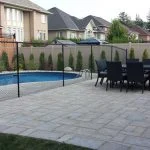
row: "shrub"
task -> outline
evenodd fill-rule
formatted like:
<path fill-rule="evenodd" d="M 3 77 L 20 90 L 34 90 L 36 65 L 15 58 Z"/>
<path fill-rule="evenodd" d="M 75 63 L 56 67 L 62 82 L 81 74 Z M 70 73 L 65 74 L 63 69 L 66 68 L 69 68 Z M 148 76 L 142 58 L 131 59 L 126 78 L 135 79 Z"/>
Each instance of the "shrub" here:
<path fill-rule="evenodd" d="M 1 59 L 0 62 L 0 72 L 3 71 L 5 71 L 5 66 L 3 61 Z"/>
<path fill-rule="evenodd" d="M 58 53 L 57 66 L 57 70 L 61 71 L 62 69 L 63 71 L 63 62 L 62 53 Z"/>
<path fill-rule="evenodd" d="M 70 51 L 69 59 L 69 63 L 68 61 L 69 67 L 71 67 L 74 71 L 74 59 L 72 53 Z"/>
<path fill-rule="evenodd" d="M 22 54 L 18 54 L 19 70 L 21 70 L 25 69 L 25 64 L 24 55 Z M 17 70 L 17 56 L 16 53 L 13 57 L 12 61 L 14 68 L 14 70 Z"/>
<path fill-rule="evenodd" d="M 3 51 L 2 54 L 1 59 L 4 69 L 5 70 L 9 70 L 9 66 L 8 57 L 7 53 Z"/>
<path fill-rule="evenodd" d="M 79 50 L 77 56 L 76 70 L 78 71 L 82 70 L 83 61 L 82 54 Z"/>
<path fill-rule="evenodd" d="M 120 59 L 118 51 L 116 50 L 115 52 L 114 61 L 120 61 Z"/>
<path fill-rule="evenodd" d="M 106 55 L 104 50 L 102 50 L 100 55 L 100 59 L 103 59 L 101 60 L 105 59 L 106 61 Z"/>
<path fill-rule="evenodd" d="M 134 48 L 132 48 L 130 49 L 129 58 L 131 59 L 135 59 Z"/>
<path fill-rule="evenodd" d="M 45 68 L 45 56 L 44 52 L 41 52 L 39 59 L 39 68 L 40 70 L 44 70 Z"/>
<path fill-rule="evenodd" d="M 48 68 L 51 70 L 53 70 L 53 62 L 51 52 L 48 58 Z"/>
<path fill-rule="evenodd" d="M 146 48 L 143 53 L 142 60 L 147 59 L 148 59 L 149 55 L 148 57 L 148 52 Z"/>
<path fill-rule="evenodd" d="M 34 62 L 34 55 L 32 54 L 30 54 L 29 59 L 28 69 L 31 70 L 36 70 L 38 68 Z"/>
<path fill-rule="evenodd" d="M 21 56 L 19 58 L 19 62 L 22 67 L 23 70 L 27 69 L 26 68 L 25 63 L 24 54 L 22 53 L 18 56 Z"/>
<path fill-rule="evenodd" d="M 95 71 L 94 58 L 93 51 L 89 56 L 89 69 L 92 70 L 93 73 Z M 92 61 L 91 59 L 92 57 Z"/>

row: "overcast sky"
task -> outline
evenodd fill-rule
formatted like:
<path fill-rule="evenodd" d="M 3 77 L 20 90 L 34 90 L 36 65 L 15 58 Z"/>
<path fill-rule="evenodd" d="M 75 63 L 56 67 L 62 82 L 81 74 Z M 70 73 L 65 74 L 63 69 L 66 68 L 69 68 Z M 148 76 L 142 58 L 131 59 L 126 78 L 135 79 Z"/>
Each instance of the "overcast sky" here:
<path fill-rule="evenodd" d="M 88 15 L 93 15 L 98 16 L 109 21 L 110 21 L 115 18 L 117 18 L 120 12 L 124 12 L 128 14 L 131 18 L 133 21 L 135 18 L 137 13 L 144 21 L 147 21 L 146 17 L 150 11 L 150 0 L 107 0 L 30 0 L 33 1 L 35 3 L 48 10 L 49 9 L 53 7 L 56 7 L 62 10 L 71 15 L 75 16 L 79 18 L 82 18 Z"/>

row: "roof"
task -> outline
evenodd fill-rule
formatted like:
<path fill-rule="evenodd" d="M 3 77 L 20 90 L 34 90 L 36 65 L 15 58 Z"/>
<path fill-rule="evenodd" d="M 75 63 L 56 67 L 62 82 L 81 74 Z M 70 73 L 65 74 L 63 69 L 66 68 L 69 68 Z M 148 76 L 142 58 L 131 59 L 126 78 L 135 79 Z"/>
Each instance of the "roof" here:
<path fill-rule="evenodd" d="M 58 30 L 62 29 L 79 30 L 84 30 L 90 21 L 93 20 L 94 24 L 98 27 L 99 26 L 104 26 L 109 27 L 110 25 L 111 24 L 107 21 L 99 17 L 94 16 L 90 15 L 82 19 L 80 19 L 76 17 L 70 15 L 59 9 L 55 7 L 48 10 L 49 11 L 52 13 L 54 13 L 48 16 L 48 23 L 49 21 L 48 28 L 50 30 Z"/>
<path fill-rule="evenodd" d="M 89 39 L 82 40 L 77 44 L 87 44 L 100 45 L 101 43 L 102 42 L 97 39 L 93 38 L 89 38 Z"/>
<path fill-rule="evenodd" d="M 47 10 L 52 13 L 52 15 L 51 13 L 48 17 L 48 29 L 51 30 L 66 29 L 75 30 L 79 30 L 79 29 L 75 23 L 72 19 L 70 15 L 66 13 L 55 7 L 54 8 Z"/>
<path fill-rule="evenodd" d="M 24 8 L 35 10 L 41 12 L 48 14 L 50 13 L 45 9 L 34 3 L 29 0 L 0 0 L 0 3 L 3 3 L 11 5 L 18 6 Z"/>
<path fill-rule="evenodd" d="M 132 30 L 137 32 L 141 35 L 145 35 L 148 36 L 149 35 L 150 37 L 150 32 L 148 32 L 148 31 L 144 29 L 139 26 L 136 25 L 131 28 Z"/>

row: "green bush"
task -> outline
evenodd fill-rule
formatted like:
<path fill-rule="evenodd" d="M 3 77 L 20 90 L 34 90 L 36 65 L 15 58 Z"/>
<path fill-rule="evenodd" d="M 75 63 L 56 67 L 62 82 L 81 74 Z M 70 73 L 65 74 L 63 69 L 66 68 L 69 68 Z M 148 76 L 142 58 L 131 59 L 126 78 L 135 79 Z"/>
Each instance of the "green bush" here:
<path fill-rule="evenodd" d="M 5 71 L 6 67 L 5 69 L 5 65 L 3 61 L 1 59 L 0 62 L 0 72 L 3 71 Z"/>
<path fill-rule="evenodd" d="M 9 70 L 9 64 L 8 57 L 7 53 L 3 51 L 2 53 L 1 60 L 2 61 L 4 66 L 3 65 L 4 69 L 5 70 Z"/>
<path fill-rule="evenodd" d="M 24 55 L 22 54 L 18 54 L 19 70 L 24 70 L 25 68 L 25 64 Z M 17 70 L 17 56 L 16 53 L 13 57 L 12 61 L 14 69 L 15 70 Z"/>
<path fill-rule="evenodd" d="M 62 53 L 58 53 L 57 66 L 57 70 L 59 71 L 63 70 L 63 60 Z"/>
<path fill-rule="evenodd" d="M 93 51 L 92 54 L 89 55 L 89 69 L 93 71 L 91 72 L 95 72 L 95 68 L 94 59 Z M 92 61 L 91 59 L 92 57 Z"/>
<path fill-rule="evenodd" d="M 134 48 L 131 48 L 129 54 L 129 58 L 131 59 L 135 59 L 135 57 Z"/>
<path fill-rule="evenodd" d="M 34 62 L 34 55 L 32 54 L 30 54 L 29 59 L 28 69 L 31 70 L 36 70 L 38 67 L 37 66 Z"/>
<path fill-rule="evenodd" d="M 78 71 L 82 70 L 83 61 L 82 54 L 79 50 L 77 56 L 76 70 Z"/>
<path fill-rule="evenodd" d="M 44 70 L 45 68 L 45 56 L 44 52 L 41 52 L 39 59 L 39 68 L 40 70 Z"/>
<path fill-rule="evenodd" d="M 145 49 L 143 53 L 142 60 L 147 59 L 149 58 L 147 49 Z"/>
<path fill-rule="evenodd" d="M 105 60 L 106 60 L 106 55 L 104 50 L 102 50 L 100 55 L 100 59 Z"/>
<path fill-rule="evenodd" d="M 120 61 L 120 59 L 118 51 L 116 50 L 115 52 L 114 61 Z"/>
<path fill-rule="evenodd" d="M 70 66 L 74 71 L 74 59 L 72 53 L 70 52 L 68 66 L 69 64 L 69 68 Z"/>
<path fill-rule="evenodd" d="M 51 52 L 48 58 L 48 68 L 51 70 L 53 70 L 53 62 Z"/>

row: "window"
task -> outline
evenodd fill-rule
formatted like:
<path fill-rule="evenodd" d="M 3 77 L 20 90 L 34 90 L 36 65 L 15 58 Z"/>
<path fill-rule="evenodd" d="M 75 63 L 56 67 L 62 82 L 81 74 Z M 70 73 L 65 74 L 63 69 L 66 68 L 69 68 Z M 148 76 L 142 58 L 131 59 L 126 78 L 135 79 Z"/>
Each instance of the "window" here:
<path fill-rule="evenodd" d="M 16 13 L 15 9 L 12 9 L 12 19 L 13 21 L 16 20 Z"/>
<path fill-rule="evenodd" d="M 44 40 L 46 40 L 46 35 L 45 31 L 41 31 L 39 30 L 37 34 L 37 39 Z"/>
<path fill-rule="evenodd" d="M 46 15 L 43 15 L 42 13 L 41 17 L 41 21 L 42 23 L 46 23 Z"/>

